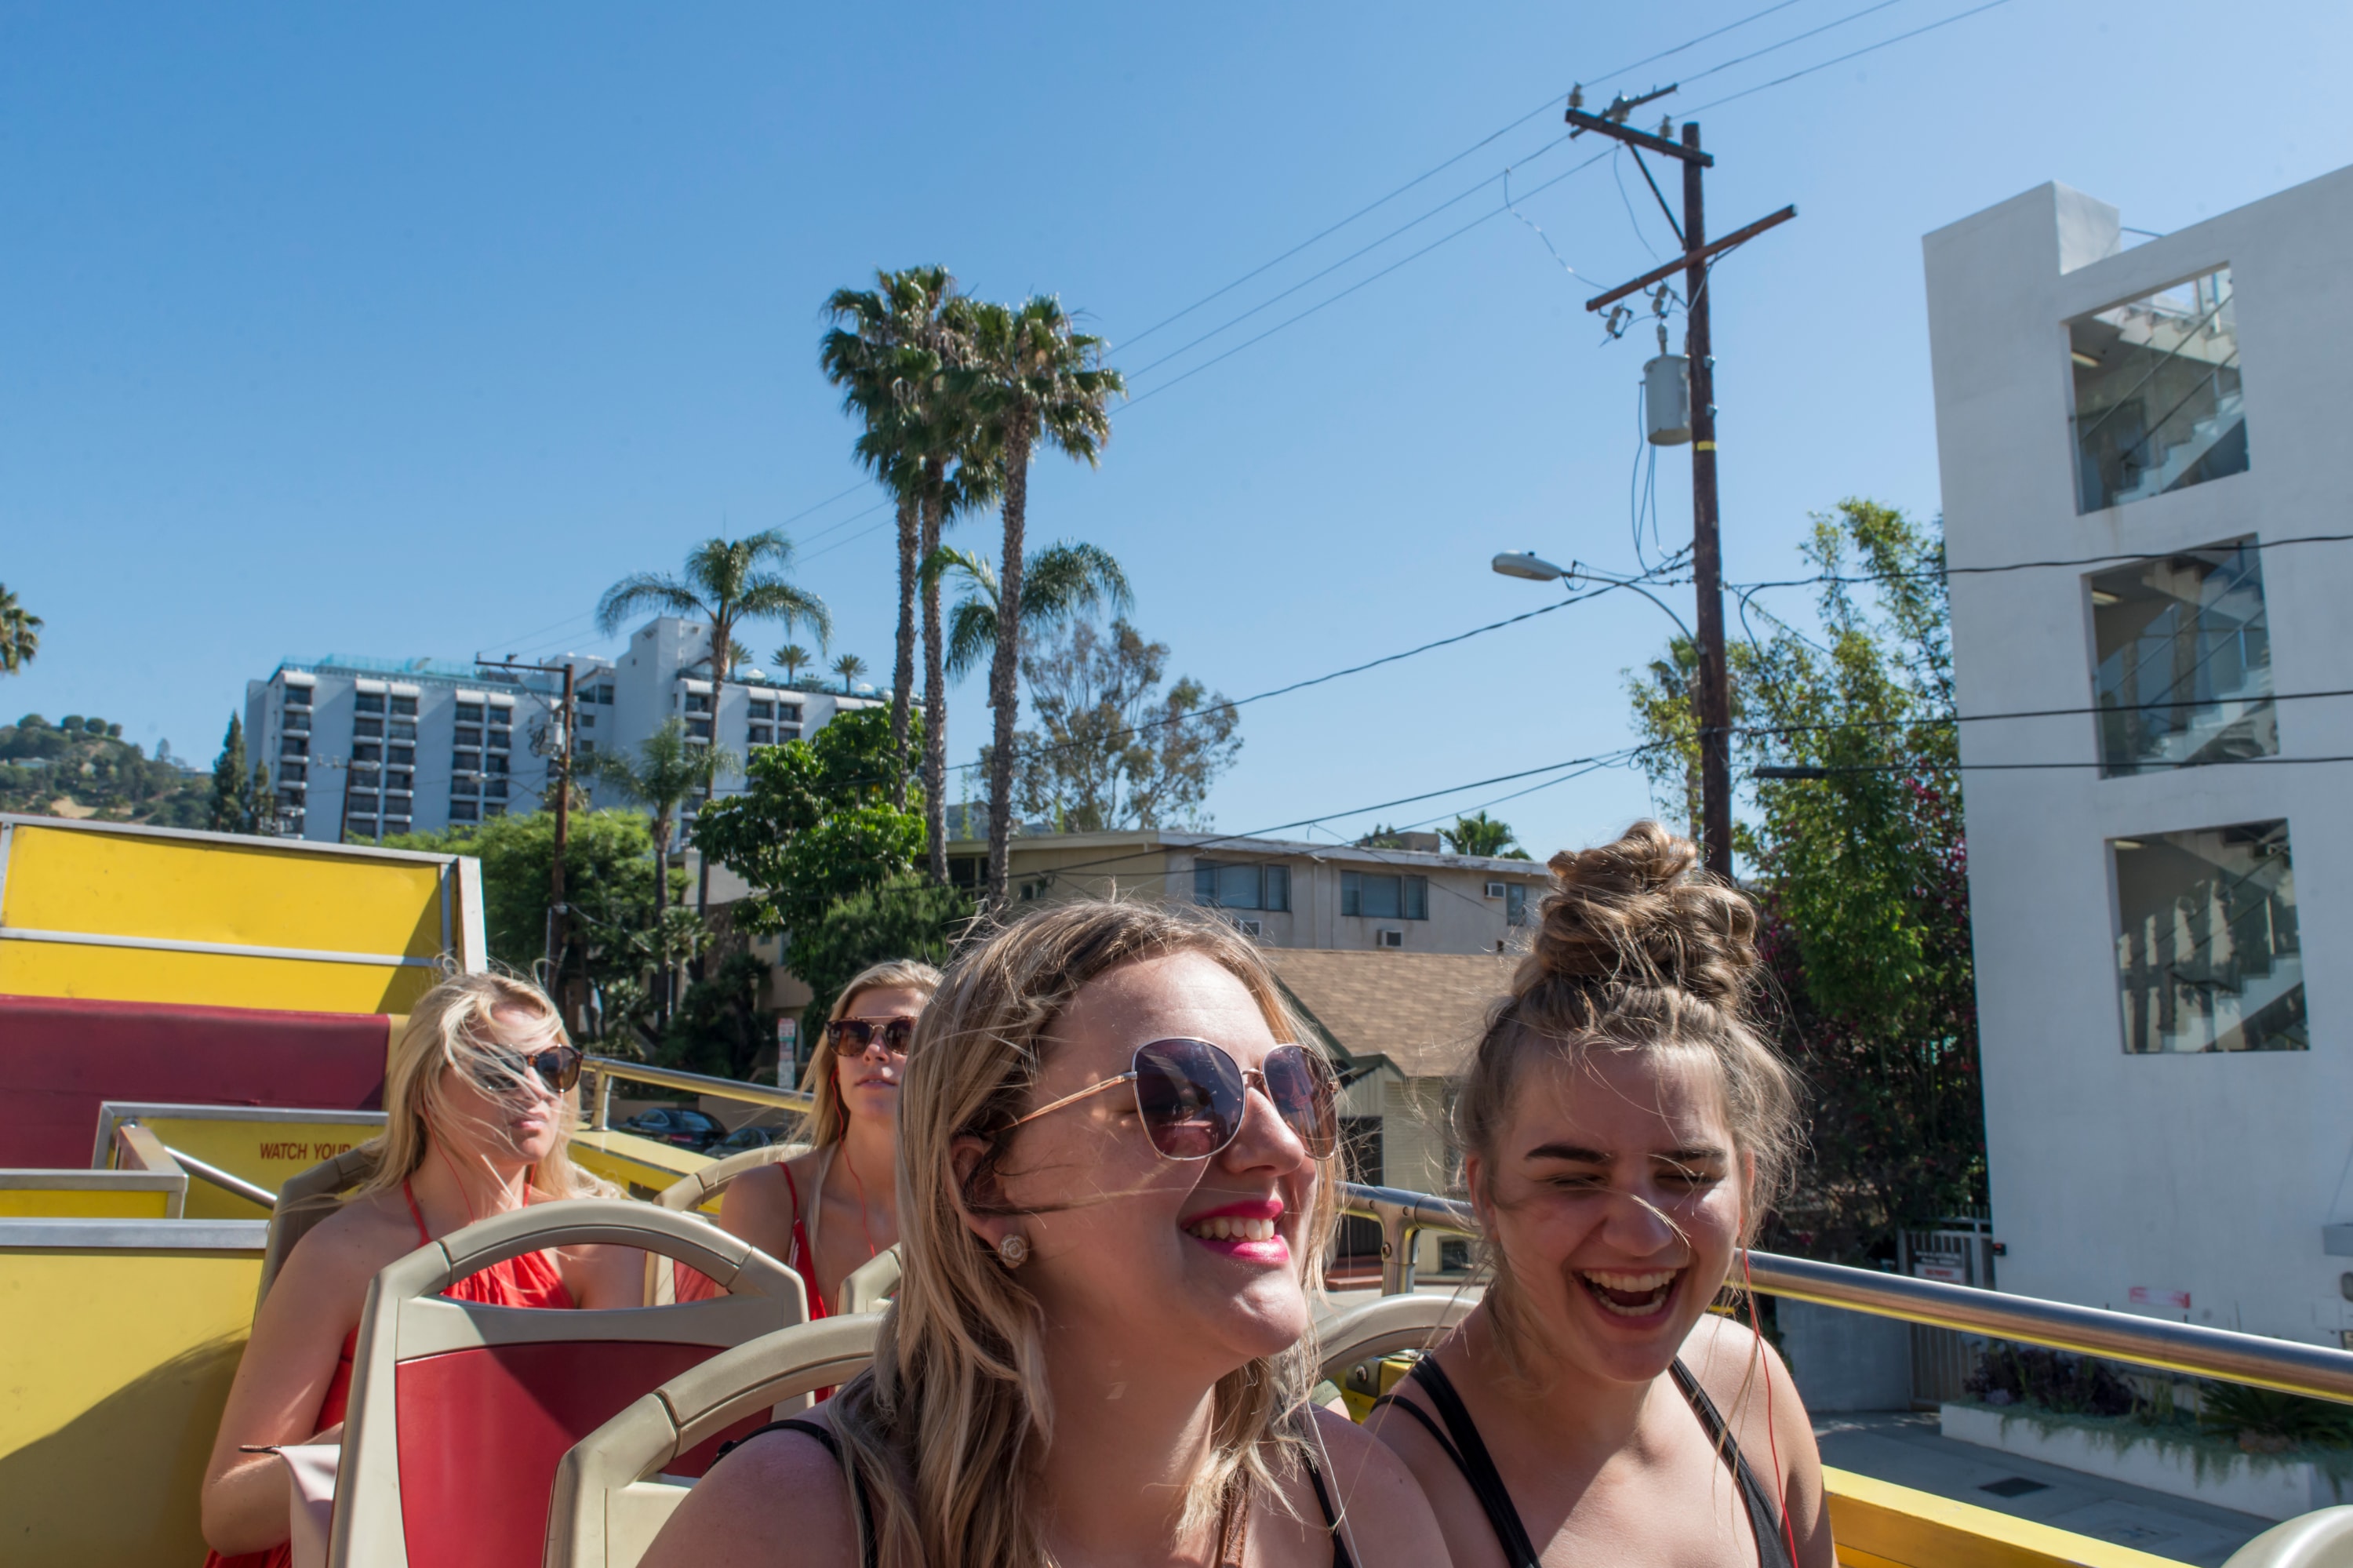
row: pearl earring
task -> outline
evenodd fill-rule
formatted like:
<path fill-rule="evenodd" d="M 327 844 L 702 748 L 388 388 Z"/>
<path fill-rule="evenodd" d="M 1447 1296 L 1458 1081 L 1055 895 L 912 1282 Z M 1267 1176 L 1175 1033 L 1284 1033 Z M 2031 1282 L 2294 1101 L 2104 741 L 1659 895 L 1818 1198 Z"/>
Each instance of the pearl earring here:
<path fill-rule="evenodd" d="M 1008 1269 L 1017 1269 L 1024 1264 L 1029 1255 L 1029 1245 L 1025 1236 L 1018 1233 L 1006 1234 L 996 1245 L 996 1251 L 1002 1264 Z"/>

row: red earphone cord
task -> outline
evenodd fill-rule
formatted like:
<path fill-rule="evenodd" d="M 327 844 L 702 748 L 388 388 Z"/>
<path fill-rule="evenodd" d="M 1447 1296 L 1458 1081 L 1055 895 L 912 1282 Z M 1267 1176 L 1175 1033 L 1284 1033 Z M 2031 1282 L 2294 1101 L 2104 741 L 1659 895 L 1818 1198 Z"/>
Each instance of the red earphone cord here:
<path fill-rule="evenodd" d="M 1753 1331 L 1759 1344 L 1759 1364 L 1765 1374 L 1768 1449 L 1780 1505 L 1781 1521 L 1791 1563 L 1796 1565 L 1798 1555 L 1786 1485 L 1783 1481 L 1775 1431 L 1769 1359 L 1766 1354 L 1747 1248 L 1742 1247 L 1741 1257 Z"/>

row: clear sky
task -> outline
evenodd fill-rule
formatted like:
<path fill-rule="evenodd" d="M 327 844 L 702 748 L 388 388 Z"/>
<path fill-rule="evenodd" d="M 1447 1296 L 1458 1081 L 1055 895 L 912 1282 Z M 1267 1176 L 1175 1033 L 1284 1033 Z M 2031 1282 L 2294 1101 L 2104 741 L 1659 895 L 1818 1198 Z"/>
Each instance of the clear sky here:
<path fill-rule="evenodd" d="M 834 607 L 839 651 L 891 663 L 892 539 L 816 357 L 823 298 L 882 267 L 941 261 L 985 297 L 1054 291 L 1107 337 L 1134 386 L 1099 472 L 1046 458 L 1032 479 L 1031 537 L 1091 539 L 1118 555 L 1176 667 L 1239 697 L 1530 609 L 1557 590 L 1491 575 L 1498 548 L 1629 567 L 1637 385 L 1647 328 L 1607 346 L 1581 302 L 1674 247 L 1632 167 L 1590 157 L 1592 138 L 1560 146 L 1559 95 L 1685 83 L 1663 106 L 1704 123 L 1715 233 L 1794 201 L 1801 217 L 1724 263 L 1715 281 L 1726 566 L 1736 580 L 1786 575 L 1808 514 L 1859 493 L 1928 514 L 1939 504 L 1918 245 L 1922 233 L 2052 178 L 2119 205 L 2128 226 L 2166 232 L 2347 163 L 2341 64 L 2353 51 L 2353 8 L 2329 3 L 2015 0 L 1726 103 L 1717 101 L 1973 9 L 1978 1 L 1701 0 L 1683 5 L 937 5 L 150 6 L 0 2 L 0 579 L 47 622 L 37 663 L 0 685 L 4 713 L 97 713 L 208 763 L 246 684 L 288 657 L 603 652 L 587 612 L 623 572 L 675 568 L 692 540 L 783 524 L 802 546 L 796 576 Z M 1212 797 L 1218 828 L 1246 832 L 1617 748 L 1628 740 L 1622 674 L 1663 641 L 1665 618 L 1624 595 L 1245 710 L 1242 759 Z M 1498 806 L 1537 853 L 1612 833 L 1647 805 L 1639 776 L 1608 769 Z M 1516 120 L 1462 160 L 1171 324 L 1147 330 Z M 1659 532 L 1671 546 L 1689 535 L 1681 449 L 1659 462 Z M 985 723 L 976 679 L 952 711 L 953 758 L 969 759 Z M 1396 270 L 1180 382 L 1184 372 L 1400 261 Z M 1401 823 L 1493 800 L 1501 785 L 1377 813 Z M 1153 362 L 1261 304 L 1254 315 L 1164 365 Z M 1349 254 L 1458 196 L 1438 214 L 1353 260 Z M 1352 837 L 1373 819 L 1335 815 L 1318 832 Z M 1620 68 L 1739 22 L 1653 64 Z M 1522 217 L 1499 211 L 1506 164 Z"/>

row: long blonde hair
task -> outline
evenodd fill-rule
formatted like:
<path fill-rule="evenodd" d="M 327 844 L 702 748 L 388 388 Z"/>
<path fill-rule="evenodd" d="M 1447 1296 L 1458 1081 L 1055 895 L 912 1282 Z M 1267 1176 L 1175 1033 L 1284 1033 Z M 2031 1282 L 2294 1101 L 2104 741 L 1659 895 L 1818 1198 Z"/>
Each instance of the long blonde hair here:
<path fill-rule="evenodd" d="M 816 1103 L 807 1124 L 811 1146 L 820 1149 L 839 1141 L 847 1134 L 848 1118 L 834 1069 L 838 1059 L 829 1029 L 821 1032 L 802 1079 L 802 1088 L 812 1095 Z M 939 970 L 922 961 L 901 959 L 874 964 L 850 980 L 832 1004 L 828 1016 L 828 1023 L 843 1019 L 860 996 L 872 991 L 902 989 L 920 992 L 928 999 L 936 993 L 943 980 Z"/>
<path fill-rule="evenodd" d="M 1541 904 L 1538 930 L 1506 996 L 1497 1003 L 1455 1098 L 1454 1125 L 1458 1148 L 1481 1157 L 1480 1202 L 1492 1208 L 1499 1140 L 1508 1126 L 1520 1081 L 1532 1063 L 1577 1064 L 1603 1052 L 1696 1060 L 1717 1084 L 1745 1179 L 1741 1243 L 1748 1244 L 1788 1179 L 1799 1145 L 1796 1075 L 1763 1040 L 1752 1014 L 1759 960 L 1755 907 L 1744 894 L 1700 870 L 1698 847 L 1644 820 L 1609 844 L 1553 856 L 1554 885 Z M 1509 1361 L 1525 1332 L 1509 1264 L 1491 1230 L 1482 1245 L 1492 1277 L 1483 1303 Z"/>
<path fill-rule="evenodd" d="M 1030 1568 L 1045 1560 L 1038 1469 L 1055 1425 L 1036 1301 L 969 1227 L 952 1147 L 958 1137 L 999 1135 L 1031 1100 L 1047 1033 L 1086 983 L 1128 962 L 1188 952 L 1206 955 L 1244 983 L 1276 1038 L 1315 1049 L 1258 951 L 1231 927 L 1167 906 L 1082 900 L 1049 906 L 1003 927 L 958 957 L 918 1025 L 901 1093 L 897 1171 L 903 1279 L 881 1327 L 873 1366 L 844 1387 L 828 1407 L 851 1477 L 872 1504 L 871 1525 L 883 1568 L 955 1563 L 976 1568 Z M 1307 1341 L 1232 1371 L 1214 1387 L 1211 1455 L 1189 1483 L 1183 1519 L 1188 1529 L 1231 1518 L 1255 1485 L 1279 1494 L 1278 1474 L 1294 1464 L 1316 1362 Z M 1299 1264 L 1303 1286 L 1316 1291 L 1336 1210 L 1334 1170 L 1323 1162 Z"/>
<path fill-rule="evenodd" d="M 569 1044 L 559 1012 L 543 991 L 529 983 L 495 973 L 471 973 L 447 978 L 417 1002 L 391 1054 L 385 1090 L 387 1117 L 385 1133 L 361 1146 L 361 1152 L 372 1155 L 375 1168 L 352 1195 L 357 1197 L 397 1188 L 413 1175 L 426 1158 L 431 1131 L 454 1128 L 457 1119 L 443 1089 L 443 1069 L 449 1068 L 492 1085 L 514 1076 L 513 1052 L 498 1039 L 495 1012 L 524 1012 L 545 1030 L 552 1044 Z M 569 1095 L 561 1098 L 562 1136 L 554 1149 L 531 1170 L 530 1185 L 550 1198 L 619 1196 L 618 1188 L 580 1170 L 567 1159 L 568 1142 L 577 1125 L 577 1103 Z"/>

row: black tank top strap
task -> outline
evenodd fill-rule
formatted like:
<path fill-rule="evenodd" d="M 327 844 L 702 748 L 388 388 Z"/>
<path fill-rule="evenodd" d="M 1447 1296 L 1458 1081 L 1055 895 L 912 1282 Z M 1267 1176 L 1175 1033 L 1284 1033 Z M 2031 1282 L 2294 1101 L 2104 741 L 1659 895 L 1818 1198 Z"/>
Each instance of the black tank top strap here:
<path fill-rule="evenodd" d="M 778 1430 L 792 1430 L 816 1438 L 839 1463 L 842 1460 L 842 1451 L 838 1437 L 825 1426 L 801 1419 L 776 1420 L 721 1446 L 716 1457 L 723 1458 L 729 1452 L 754 1438 Z M 870 1500 L 853 1467 L 848 1474 L 862 1527 L 861 1560 L 865 1568 L 878 1568 L 879 1548 Z"/>
<path fill-rule="evenodd" d="M 1437 1410 L 1451 1442 L 1441 1439 L 1441 1445 L 1469 1484 L 1489 1520 L 1510 1568 L 1540 1568 L 1537 1552 L 1466 1406 L 1433 1355 L 1424 1355 L 1409 1375 L 1421 1386 Z M 1409 1402 L 1398 1401 L 1428 1425 L 1428 1418 Z"/>
<path fill-rule="evenodd" d="M 1304 1468 L 1333 1539 L 1333 1568 L 1356 1568 L 1340 1531 L 1340 1520 L 1324 1478 L 1312 1458 L 1304 1459 Z"/>
<path fill-rule="evenodd" d="M 1760 1568 L 1796 1568 L 1783 1528 L 1780 1508 L 1750 1466 L 1717 1407 L 1692 1372 L 1679 1358 L 1670 1366 L 1673 1379 L 1698 1417 L 1708 1436 L 1734 1471 L 1757 1544 Z"/>

